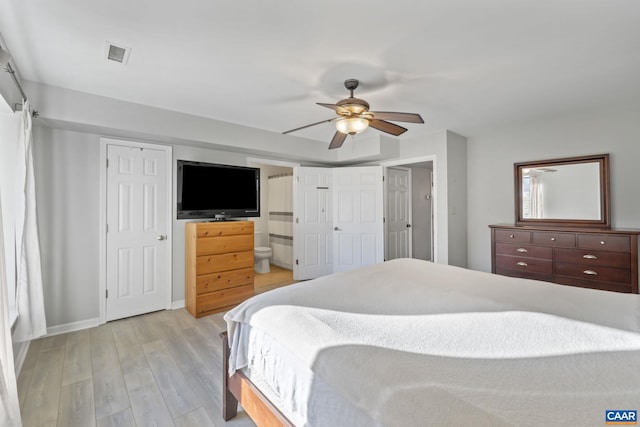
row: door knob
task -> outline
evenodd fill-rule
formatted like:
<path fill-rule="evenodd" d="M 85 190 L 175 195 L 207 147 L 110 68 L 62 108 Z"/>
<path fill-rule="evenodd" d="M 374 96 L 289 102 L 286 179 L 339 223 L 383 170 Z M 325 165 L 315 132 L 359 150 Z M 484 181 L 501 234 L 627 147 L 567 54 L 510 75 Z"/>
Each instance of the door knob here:
<path fill-rule="evenodd" d="M 165 235 L 158 235 L 157 238 L 157 240 L 161 241 L 166 239 L 168 237 Z"/>
<path fill-rule="evenodd" d="M 411 224 L 406 224 L 406 228 L 411 228 Z"/>
<path fill-rule="evenodd" d="M 342 231 L 342 229 L 336 226 L 334 228 L 335 231 Z"/>

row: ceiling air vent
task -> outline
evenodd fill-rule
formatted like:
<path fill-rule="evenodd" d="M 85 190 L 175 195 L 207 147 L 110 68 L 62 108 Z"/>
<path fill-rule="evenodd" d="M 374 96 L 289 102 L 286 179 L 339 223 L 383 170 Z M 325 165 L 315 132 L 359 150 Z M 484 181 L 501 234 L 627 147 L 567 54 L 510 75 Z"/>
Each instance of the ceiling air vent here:
<path fill-rule="evenodd" d="M 123 46 L 119 46 L 107 41 L 105 50 L 106 54 L 106 58 L 111 61 L 117 62 L 122 64 L 126 64 L 128 60 L 131 49 Z"/>

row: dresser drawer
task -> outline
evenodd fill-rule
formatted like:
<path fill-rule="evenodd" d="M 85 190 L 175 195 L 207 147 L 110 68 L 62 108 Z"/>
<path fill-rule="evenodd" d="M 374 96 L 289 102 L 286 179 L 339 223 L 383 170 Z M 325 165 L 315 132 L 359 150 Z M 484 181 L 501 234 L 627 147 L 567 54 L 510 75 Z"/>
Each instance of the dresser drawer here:
<path fill-rule="evenodd" d="M 496 267 L 502 269 L 506 269 L 539 273 L 548 274 L 552 274 L 552 261 L 549 259 L 542 259 L 501 255 L 496 255 Z"/>
<path fill-rule="evenodd" d="M 214 272 L 232 270 L 242 268 L 253 267 L 254 261 L 254 251 L 248 251 L 246 252 L 242 252 L 223 254 L 199 256 L 196 259 L 196 274 L 197 276 Z"/>
<path fill-rule="evenodd" d="M 254 223 L 250 221 L 230 221 L 228 222 L 221 222 L 199 223 L 197 225 L 197 237 L 208 237 L 221 236 L 245 234 L 254 234 Z"/>
<path fill-rule="evenodd" d="M 590 280 L 599 281 L 620 283 L 631 284 L 631 272 L 627 269 L 597 266 L 586 266 L 578 264 L 568 263 L 556 263 L 555 268 L 555 274 Z"/>
<path fill-rule="evenodd" d="M 505 242 L 526 243 L 531 243 L 531 233 L 528 231 L 521 231 L 506 229 L 495 229 L 495 241 Z"/>
<path fill-rule="evenodd" d="M 630 236 L 622 236 L 599 234 L 578 234 L 578 247 L 584 249 L 592 249 L 608 251 L 629 252 L 630 250 Z"/>
<path fill-rule="evenodd" d="M 253 251 L 254 239 L 253 235 L 246 234 L 244 235 L 237 235 L 214 237 L 204 237 L 197 240 L 196 251 L 196 255 L 220 254 L 223 253 L 236 252 Z"/>
<path fill-rule="evenodd" d="M 500 275 L 512 277 L 529 279 L 542 281 L 553 282 L 553 276 L 551 275 L 533 272 L 514 270 L 496 268 L 495 273 Z"/>
<path fill-rule="evenodd" d="M 246 268 L 203 275 L 196 278 L 196 293 L 199 295 L 205 293 L 229 288 L 242 286 L 250 284 L 253 285 L 254 279 L 254 267 Z"/>
<path fill-rule="evenodd" d="M 595 289 L 625 293 L 634 293 L 632 285 L 619 283 L 585 280 L 585 279 L 566 276 L 555 276 L 555 282 L 561 284 Z"/>
<path fill-rule="evenodd" d="M 576 247 L 576 239 L 575 234 L 565 233 L 543 232 L 533 232 L 532 237 L 533 243 L 558 247 Z"/>
<path fill-rule="evenodd" d="M 547 259 L 552 259 L 553 248 L 541 246 L 521 245 L 502 243 L 496 243 L 496 255 L 506 255 L 523 257 L 527 257 Z"/>
<path fill-rule="evenodd" d="M 615 252 L 595 251 L 591 250 L 571 249 L 557 248 L 555 254 L 555 258 L 556 262 L 565 263 L 572 263 L 591 266 L 601 266 L 621 268 L 628 268 L 631 264 L 631 257 L 629 253 Z"/>
<path fill-rule="evenodd" d="M 216 311 L 220 311 L 229 307 L 240 303 L 253 296 L 254 292 L 253 285 L 247 285 L 245 286 L 218 291 L 217 291 L 197 296 L 196 307 L 197 305 L 196 316 L 199 317 L 205 314 Z"/>

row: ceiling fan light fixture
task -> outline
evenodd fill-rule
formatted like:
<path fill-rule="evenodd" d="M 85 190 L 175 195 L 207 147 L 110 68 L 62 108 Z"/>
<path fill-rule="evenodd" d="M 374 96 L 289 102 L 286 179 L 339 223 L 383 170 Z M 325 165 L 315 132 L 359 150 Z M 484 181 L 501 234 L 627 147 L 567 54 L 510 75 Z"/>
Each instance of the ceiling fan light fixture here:
<path fill-rule="evenodd" d="M 369 122 L 367 119 L 358 117 L 348 117 L 336 121 L 336 130 L 344 134 L 348 134 L 353 135 L 361 132 L 365 130 L 369 126 Z"/>

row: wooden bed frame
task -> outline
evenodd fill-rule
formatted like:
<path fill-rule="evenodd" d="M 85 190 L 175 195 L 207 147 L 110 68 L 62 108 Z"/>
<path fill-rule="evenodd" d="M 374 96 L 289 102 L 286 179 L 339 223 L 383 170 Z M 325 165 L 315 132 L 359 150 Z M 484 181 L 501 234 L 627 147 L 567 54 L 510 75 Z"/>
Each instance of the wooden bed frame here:
<path fill-rule="evenodd" d="M 223 343 L 223 372 L 222 409 L 224 421 L 228 421 L 237 415 L 238 402 L 241 404 L 245 411 L 258 427 L 295 427 L 277 408 L 242 372 L 238 371 L 231 376 L 228 373 L 230 351 L 227 331 L 220 333 Z"/>

